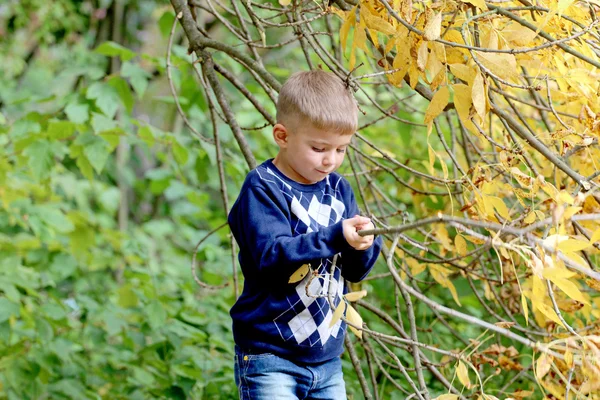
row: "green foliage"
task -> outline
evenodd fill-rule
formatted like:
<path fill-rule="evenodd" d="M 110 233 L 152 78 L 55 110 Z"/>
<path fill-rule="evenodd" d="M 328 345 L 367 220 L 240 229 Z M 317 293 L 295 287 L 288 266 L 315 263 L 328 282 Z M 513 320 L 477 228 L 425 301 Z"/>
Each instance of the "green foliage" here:
<path fill-rule="evenodd" d="M 0 267 L 0 398 L 14 399 L 61 398 L 69 399 L 226 398 L 236 394 L 233 376 L 233 345 L 228 314 L 233 294 L 231 288 L 215 296 L 198 288 L 190 274 L 191 255 L 197 240 L 224 220 L 221 201 L 217 201 L 218 181 L 206 180 L 206 170 L 214 169 L 215 163 L 187 133 L 171 131 L 174 107 L 152 119 L 157 97 L 169 95 L 164 91 L 164 61 L 107 40 L 95 47 L 89 13 L 76 13 L 72 2 L 59 2 L 48 8 L 44 3 L 32 2 L 10 6 L 0 23 L 12 30 L 10 40 L 2 43 L 0 57 L 7 67 L 0 76 Z M 205 281 L 219 283 L 231 276 L 231 257 L 227 250 L 228 236 L 215 236 L 199 249 L 198 259 Z M 22 18 L 29 12 L 38 13 L 43 28 L 39 33 L 36 53 L 29 62 L 19 49 L 30 27 Z M 121 179 L 128 201 L 127 227 L 119 227 L 118 216 L 122 193 L 118 183 Z M 120 142 L 126 150 L 127 165 L 118 165 L 116 153 Z M 121 69 L 109 74 L 110 57 L 120 57 Z M 199 99 L 198 89 L 187 86 L 191 104 Z M 153 25 L 158 22 L 138 9 L 138 17 Z M 231 174 L 239 183 L 244 170 Z M 194 80 L 189 69 L 181 81 Z M 203 122 L 201 112 L 197 111 L 194 123 Z M 63 36 L 48 37 L 61 29 L 66 30 Z"/>

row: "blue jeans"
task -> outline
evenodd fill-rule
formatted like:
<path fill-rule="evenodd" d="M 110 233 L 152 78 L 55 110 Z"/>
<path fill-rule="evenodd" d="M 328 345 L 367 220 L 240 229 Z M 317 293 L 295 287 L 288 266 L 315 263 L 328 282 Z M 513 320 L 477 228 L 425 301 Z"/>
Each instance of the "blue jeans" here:
<path fill-rule="evenodd" d="M 338 357 L 320 364 L 300 365 L 270 353 L 258 354 L 249 354 L 236 347 L 235 362 L 235 379 L 239 392 L 240 400 L 296 400 L 303 399 L 326 400 L 338 400 L 346 399 L 345 385 L 342 373 L 341 359 Z"/>

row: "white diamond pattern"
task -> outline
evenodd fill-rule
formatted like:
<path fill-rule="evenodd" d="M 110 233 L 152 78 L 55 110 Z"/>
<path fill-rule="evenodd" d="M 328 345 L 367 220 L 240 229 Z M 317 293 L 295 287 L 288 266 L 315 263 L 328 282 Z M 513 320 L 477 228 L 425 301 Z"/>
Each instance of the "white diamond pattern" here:
<path fill-rule="evenodd" d="M 332 278 L 330 272 L 332 259 L 311 260 L 312 266 L 319 265 L 316 269 L 318 276 L 314 277 L 310 274 L 297 284 L 294 291 L 287 298 L 289 307 L 273 321 L 284 341 L 294 340 L 301 346 L 324 346 L 331 337 L 337 338 L 339 334 L 343 332 L 341 319 L 329 328 L 333 313 L 327 298 L 328 293 L 333 299 L 333 303 L 336 307 L 342 299 L 344 287 L 344 280 L 341 274 L 341 255 L 340 255 Z M 287 199 L 291 216 L 290 222 L 295 236 L 317 231 L 322 227 L 326 227 L 338 222 L 343 218 L 345 210 L 345 204 L 337 199 L 342 197 L 337 187 L 341 181 L 341 177 L 332 175 L 328 176 L 323 190 L 317 193 L 311 192 L 304 192 L 291 186 L 270 169 L 266 168 L 267 174 L 260 174 L 260 168 L 257 172 L 262 179 L 277 188 Z M 306 287 L 310 279 L 310 285 L 308 289 L 308 296 Z"/>

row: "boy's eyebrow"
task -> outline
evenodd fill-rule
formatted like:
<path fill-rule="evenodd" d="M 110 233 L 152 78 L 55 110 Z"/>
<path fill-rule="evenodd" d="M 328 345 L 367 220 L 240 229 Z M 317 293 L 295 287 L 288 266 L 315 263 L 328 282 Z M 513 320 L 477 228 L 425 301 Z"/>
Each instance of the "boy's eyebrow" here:
<path fill-rule="evenodd" d="M 331 145 L 331 143 L 325 140 L 315 139 L 314 139 L 310 141 L 312 143 L 326 145 Z M 347 146 L 351 143 L 351 139 L 346 143 L 343 143 L 339 146 Z"/>

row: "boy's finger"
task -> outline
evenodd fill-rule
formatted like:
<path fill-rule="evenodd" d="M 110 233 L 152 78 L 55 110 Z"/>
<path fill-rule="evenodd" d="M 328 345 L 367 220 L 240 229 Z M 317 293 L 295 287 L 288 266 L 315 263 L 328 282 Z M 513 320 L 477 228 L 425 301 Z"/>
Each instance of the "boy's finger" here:
<path fill-rule="evenodd" d="M 367 217 L 359 216 L 361 215 L 357 215 L 352 218 L 354 226 L 359 225 L 366 225 L 370 223 L 371 223 L 371 219 Z"/>

